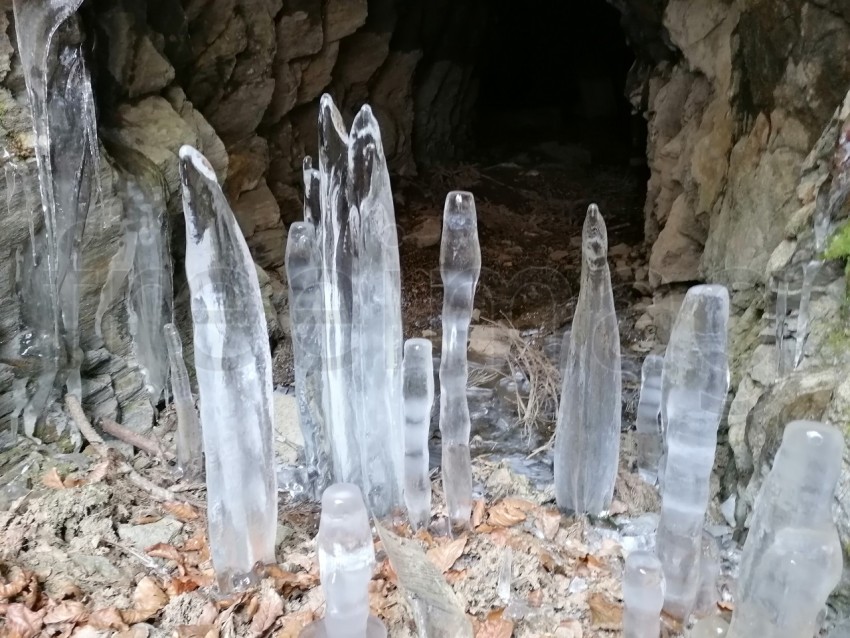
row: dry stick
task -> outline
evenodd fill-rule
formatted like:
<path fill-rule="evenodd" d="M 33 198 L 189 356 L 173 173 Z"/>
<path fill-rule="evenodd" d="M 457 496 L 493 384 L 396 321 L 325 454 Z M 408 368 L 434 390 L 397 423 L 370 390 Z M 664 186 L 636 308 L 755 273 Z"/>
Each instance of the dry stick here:
<path fill-rule="evenodd" d="M 65 395 L 65 405 L 84 438 L 94 447 L 96 451 L 103 459 L 110 459 L 109 450 L 104 441 L 91 424 L 85 414 L 78 399 L 70 393 Z M 183 498 L 156 484 L 142 476 L 126 461 L 121 454 L 115 451 L 119 460 L 118 467 L 119 471 L 126 474 L 130 482 L 147 492 L 157 501 L 166 502 L 177 500 L 181 500 L 185 502 L 195 503 Z"/>
<path fill-rule="evenodd" d="M 152 456 L 155 456 L 166 460 L 170 460 L 171 455 L 164 451 L 159 443 L 143 435 L 139 434 L 109 418 L 103 417 L 100 421 L 101 428 L 107 433 L 122 441 L 128 443 Z"/>

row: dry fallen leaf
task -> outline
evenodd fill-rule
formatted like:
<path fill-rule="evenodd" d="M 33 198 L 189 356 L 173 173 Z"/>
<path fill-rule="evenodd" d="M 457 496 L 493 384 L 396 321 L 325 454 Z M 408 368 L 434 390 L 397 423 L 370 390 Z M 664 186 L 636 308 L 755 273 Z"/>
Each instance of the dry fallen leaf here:
<path fill-rule="evenodd" d="M 471 520 L 471 524 L 474 529 L 481 525 L 484 519 L 486 503 L 483 499 L 479 499 L 474 502 L 474 506 L 472 511 Z"/>
<path fill-rule="evenodd" d="M 588 603 L 591 613 L 592 624 L 594 628 L 606 630 L 617 630 L 622 627 L 623 611 L 622 605 L 611 601 L 604 595 L 600 593 L 594 593 L 589 596 Z"/>
<path fill-rule="evenodd" d="M 251 622 L 250 631 L 256 636 L 260 636 L 271 627 L 283 612 L 283 601 L 279 594 L 272 589 L 266 589 L 261 597 L 259 607 Z"/>
<path fill-rule="evenodd" d="M 32 638 L 39 634 L 43 626 L 43 620 L 44 612 L 34 612 L 21 603 L 13 603 L 8 605 L 5 611 L 5 617 L 4 638 Z"/>
<path fill-rule="evenodd" d="M 535 508 L 534 504 L 523 499 L 511 498 L 504 498 L 489 509 L 487 522 L 491 525 L 502 527 L 511 527 L 525 520 L 529 511 Z"/>
<path fill-rule="evenodd" d="M 45 473 L 41 480 L 43 485 L 50 488 L 62 490 L 66 488 L 60 476 L 56 467 L 53 467 Z"/>
<path fill-rule="evenodd" d="M 86 483 L 93 484 L 101 482 L 106 476 L 110 467 L 110 463 L 109 459 L 105 459 L 92 467 L 86 478 Z"/>
<path fill-rule="evenodd" d="M 9 599 L 13 598 L 22 592 L 26 588 L 30 581 L 31 573 L 23 570 L 17 570 L 15 573 L 13 578 L 7 583 L 0 584 L 0 598 L 5 599 Z"/>
<path fill-rule="evenodd" d="M 89 625 L 97 629 L 107 630 L 109 629 L 126 631 L 128 627 L 121 614 L 116 608 L 111 607 L 93 611 L 89 617 Z"/>
<path fill-rule="evenodd" d="M 536 511 L 535 518 L 536 524 L 542 532 L 545 539 L 550 540 L 554 539 L 559 529 L 561 520 L 561 514 L 558 510 L 549 508 L 542 508 Z"/>
<path fill-rule="evenodd" d="M 561 622 L 558 629 L 565 629 L 565 632 L 558 632 L 557 635 L 561 638 L 583 638 L 583 631 L 580 621 L 573 619 L 569 619 Z"/>
<path fill-rule="evenodd" d="M 207 624 L 205 625 L 181 625 L 176 628 L 176 634 L 177 638 L 218 638 L 219 634 L 218 628 L 212 624 Z"/>
<path fill-rule="evenodd" d="M 44 624 L 65 623 L 79 623 L 85 621 L 88 617 L 88 611 L 84 604 L 78 601 L 71 600 L 63 602 L 46 613 L 43 620 Z"/>
<path fill-rule="evenodd" d="M 183 522 L 190 522 L 199 519 L 199 514 L 196 508 L 189 504 L 175 501 L 163 503 L 163 508 L 174 517 Z"/>
<path fill-rule="evenodd" d="M 148 638 L 150 631 L 145 625 L 137 624 L 132 626 L 127 631 L 116 632 L 111 638 Z"/>
<path fill-rule="evenodd" d="M 207 602 L 203 608 L 196 622 L 199 625 L 213 625 L 218 615 L 218 610 L 213 602 Z"/>
<path fill-rule="evenodd" d="M 504 618 L 502 614 L 503 610 L 499 610 L 491 612 L 483 623 L 476 623 L 475 630 L 475 638 L 510 638 L 513 634 L 514 623 Z"/>
<path fill-rule="evenodd" d="M 131 624 L 142 622 L 154 616 L 168 603 L 169 597 L 152 577 L 147 576 L 140 580 L 133 594 L 134 608 L 123 613 L 124 620 Z"/>
<path fill-rule="evenodd" d="M 463 553 L 468 539 L 465 535 L 443 545 L 429 549 L 426 553 L 427 557 L 432 561 L 442 573 L 446 573 Z"/>
<path fill-rule="evenodd" d="M 273 579 L 277 587 L 289 586 L 303 590 L 310 589 L 319 583 L 319 575 L 315 572 L 291 572 L 282 569 L 279 565 L 272 564 L 262 566 L 261 571 L 263 577 Z"/>
<path fill-rule="evenodd" d="M 313 613 L 309 611 L 302 611 L 285 616 L 282 620 L 282 628 L 274 634 L 274 638 L 298 638 L 303 628 L 313 620 Z"/>

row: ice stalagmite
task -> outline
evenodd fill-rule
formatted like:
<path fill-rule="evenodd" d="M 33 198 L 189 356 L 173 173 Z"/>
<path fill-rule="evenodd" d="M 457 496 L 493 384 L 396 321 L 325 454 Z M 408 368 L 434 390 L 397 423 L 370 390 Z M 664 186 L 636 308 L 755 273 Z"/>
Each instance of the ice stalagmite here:
<path fill-rule="evenodd" d="M 453 191 L 447 195 L 444 208 L 440 260 L 440 265 L 444 296 L 442 318 L 442 352 L 440 368 L 440 426 L 442 442 L 441 472 L 450 522 L 455 528 L 468 525 L 472 504 L 472 477 L 469 444 L 471 424 L 466 392 L 468 372 L 467 355 L 467 341 L 475 294 L 481 267 L 481 258 L 477 227 L 477 216 L 473 195 L 467 192 Z"/>
<path fill-rule="evenodd" d="M 366 500 L 372 513 L 381 517 L 403 503 L 404 451 L 404 425 L 401 370 L 403 345 L 402 332 L 400 266 L 394 208 L 388 172 L 378 124 L 370 108 L 367 104 L 356 114 L 351 128 L 349 152 L 349 189 L 351 242 L 355 258 L 352 265 L 352 341 L 355 414 Z"/>
<path fill-rule="evenodd" d="M 842 433 L 832 425 L 808 421 L 794 421 L 785 426 L 783 438 L 772 467 L 757 496 L 746 541 L 742 553 L 738 584 L 738 599 L 750 600 L 755 594 L 759 572 L 770 567 L 759 567 L 767 561 L 766 555 L 774 545 L 778 532 L 785 528 L 809 528 L 818 532 L 833 528 L 832 507 L 836 486 L 841 472 L 844 443 Z"/>
<path fill-rule="evenodd" d="M 658 465 L 662 450 L 662 439 L 660 425 L 661 378 L 664 361 L 663 355 L 648 355 L 642 364 L 640 395 L 637 409 L 636 424 L 638 443 L 638 467 L 641 478 L 651 484 L 655 484 L 657 480 Z"/>
<path fill-rule="evenodd" d="M 636 551 L 629 554 L 626 560 L 623 582 L 624 614 L 623 620 L 624 638 L 658 638 L 660 634 L 661 612 L 664 600 L 664 578 L 659 559 L 651 552 Z"/>
<path fill-rule="evenodd" d="M 777 283 L 777 295 L 775 307 L 775 333 L 777 360 L 777 377 L 783 377 L 785 370 L 785 349 L 784 345 L 788 298 L 789 284 L 787 280 L 783 279 Z"/>
<path fill-rule="evenodd" d="M 665 611 L 677 618 L 686 618 L 695 604 L 700 580 L 699 566 L 703 525 L 709 499 L 709 480 L 715 457 L 717 431 L 728 391 L 727 337 L 729 312 L 729 296 L 725 287 L 717 285 L 700 285 L 689 289 L 674 325 L 666 352 L 662 380 L 662 427 L 665 433 L 662 510 L 657 535 L 657 551 L 663 567 L 666 581 Z"/>
<path fill-rule="evenodd" d="M 411 526 L 417 528 L 427 525 L 431 512 L 431 484 L 429 474 L 429 455 L 428 442 L 434 395 L 434 368 L 431 342 L 426 339 L 416 338 L 407 340 L 404 346 L 403 375 L 404 416 L 405 420 L 404 463 L 404 497 Z"/>
<path fill-rule="evenodd" d="M 332 480 L 332 466 L 330 446 L 321 407 L 322 377 L 321 271 L 314 226 L 308 222 L 294 222 L 289 229 L 285 260 L 289 289 L 289 304 L 295 372 L 295 384 L 300 423 L 305 445 L 305 460 L 312 497 L 317 499 Z"/>
<path fill-rule="evenodd" d="M 612 499 L 618 464 L 621 420 L 621 374 L 619 329 L 615 313 L 609 268 L 607 261 L 607 230 L 603 219 L 596 205 L 590 204 L 583 226 L 581 287 L 572 325 L 569 352 L 567 357 L 555 437 L 554 471 L 556 500 L 560 508 L 577 513 L 599 514 L 607 509 Z"/>
<path fill-rule="evenodd" d="M 317 540 L 320 577 L 326 601 L 324 618 L 309 625 L 300 633 L 301 638 L 384 638 L 387 634 L 385 626 L 378 618 L 369 615 L 369 586 L 375 562 L 375 554 L 368 514 L 359 488 L 351 484 L 334 484 L 326 489 L 322 497 L 322 508 Z"/>
<path fill-rule="evenodd" d="M 322 270 L 323 330 L 323 382 L 322 404 L 332 448 L 335 480 L 363 486 L 359 439 L 357 434 L 354 398 L 354 356 L 352 350 L 352 265 L 353 259 L 349 217 L 351 212 L 347 197 L 349 139 L 341 117 L 329 95 L 323 95 L 320 101 L 319 120 L 319 198 L 321 213 L 317 234 Z M 308 202 L 315 201 L 308 191 Z"/>
<path fill-rule="evenodd" d="M 201 429 L 190 387 L 189 379 L 183 356 L 182 344 L 176 326 L 172 324 L 165 324 L 164 333 L 170 366 L 171 385 L 177 419 L 177 465 L 183 476 L 195 478 L 201 475 L 203 463 L 203 445 Z"/>
<path fill-rule="evenodd" d="M 746 595 L 739 595 L 726 638 L 810 638 L 818 630 L 818 616 L 824 607 L 830 593 L 840 580 L 842 571 L 842 549 L 835 526 L 830 526 L 819 529 L 811 528 L 783 527 L 778 531 L 751 575 L 751 584 Z"/>
<path fill-rule="evenodd" d="M 210 164 L 197 150 L 186 145 L 180 149 L 180 168 L 187 241 L 186 272 L 190 290 L 194 335 L 194 353 L 199 393 L 206 471 L 209 540 L 213 563 L 220 588 L 227 591 L 250 580 L 256 562 L 273 562 L 277 519 L 277 488 L 274 468 L 271 357 L 266 323 L 255 265 Z"/>
<path fill-rule="evenodd" d="M 305 161 L 305 216 L 317 224 L 317 239 L 321 258 L 323 325 L 323 382 L 322 403 L 328 436 L 331 441 L 335 480 L 354 483 L 362 488 L 370 510 L 379 516 L 402 504 L 403 464 L 403 425 L 401 383 L 402 346 L 399 259 L 394 210 L 388 174 L 377 121 L 367 105 L 356 115 L 350 134 L 345 131 L 341 117 L 329 95 L 324 95 L 320 101 L 319 128 L 319 165 L 317 174 Z M 317 218 L 316 201 L 321 211 Z"/>
<path fill-rule="evenodd" d="M 25 327 L 17 355 L 23 360 L 34 363 L 38 370 L 34 390 L 24 411 L 25 430 L 30 435 L 52 391 L 66 384 L 69 392 L 81 396 L 79 369 L 83 354 L 79 346 L 79 275 L 81 268 L 80 250 L 86 219 L 91 202 L 99 164 L 99 151 L 92 89 L 82 47 L 83 34 L 74 15 L 83 0 L 14 0 L 13 5 L 19 52 L 31 108 L 43 216 L 34 215 L 31 227 L 31 247 L 23 252 L 17 289 L 21 300 L 21 320 Z"/>

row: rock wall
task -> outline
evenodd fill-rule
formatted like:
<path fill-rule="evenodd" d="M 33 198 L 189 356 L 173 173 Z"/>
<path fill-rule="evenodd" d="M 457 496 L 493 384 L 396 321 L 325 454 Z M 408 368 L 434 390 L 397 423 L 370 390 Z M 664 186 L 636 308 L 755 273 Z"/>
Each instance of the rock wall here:
<path fill-rule="evenodd" d="M 813 216 L 828 209 L 830 236 L 846 225 L 850 207 L 834 186 L 847 178 L 846 143 L 850 122 L 850 57 L 850 5 L 839 0 L 669 0 L 663 10 L 662 26 L 673 57 L 643 55 L 643 62 L 633 70 L 629 91 L 633 104 L 647 116 L 649 134 L 647 156 L 651 171 L 645 210 L 646 239 L 651 252 L 649 277 L 659 309 L 670 305 L 674 314 L 682 290 L 691 282 L 710 281 L 728 285 L 732 298 L 732 394 L 727 421 L 721 427 L 721 447 L 730 450 L 728 463 L 722 463 L 723 480 L 719 498 L 736 498 L 736 520 L 742 531 L 747 525 L 754 499 L 778 447 L 785 424 L 794 419 L 827 420 L 846 432 L 845 463 L 835 507 L 842 542 L 850 553 L 850 414 L 849 351 L 846 328 L 847 290 L 841 263 L 826 263 L 816 279 L 812 295 L 810 331 L 798 369 L 793 366 L 804 264 L 821 255 L 814 247 Z M 779 281 L 788 282 L 788 312 L 782 344 L 785 370 L 780 375 L 776 328 L 776 298 Z M 850 577 L 836 600 L 846 601 Z M 631 7 L 657 4 L 636 0 Z"/>

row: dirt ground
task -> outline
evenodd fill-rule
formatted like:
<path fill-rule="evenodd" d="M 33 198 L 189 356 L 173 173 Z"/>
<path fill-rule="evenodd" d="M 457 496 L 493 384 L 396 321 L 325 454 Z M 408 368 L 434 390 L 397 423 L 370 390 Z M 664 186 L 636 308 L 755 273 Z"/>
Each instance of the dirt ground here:
<path fill-rule="evenodd" d="M 216 592 L 205 533 L 204 486 L 178 480 L 172 469 L 174 413 L 166 408 L 148 440 L 119 445 L 106 455 L 90 444 L 77 453 L 59 455 L 53 447 L 28 440 L 0 454 L 0 634 L 4 636 L 154 637 L 297 636 L 303 626 L 324 613 L 314 540 L 318 521 L 317 506 L 281 501 L 276 564 L 261 568 L 266 577 L 251 590 L 224 598 Z M 619 169 L 588 171 L 541 166 L 502 165 L 490 167 L 464 166 L 452 171 L 433 171 L 395 185 L 403 274 L 405 336 L 438 336 L 442 296 L 439 280 L 439 225 L 444 197 L 450 189 L 471 189 L 476 196 L 483 265 L 477 304 L 478 320 L 500 321 L 539 335 L 549 334 L 569 322 L 578 291 L 581 226 L 588 203 L 597 202 L 608 224 L 611 263 L 625 357 L 636 362 L 655 344 L 651 328 L 636 329 L 635 322 L 648 304 L 640 223 L 642 200 L 636 176 Z M 418 545 L 445 579 L 478 638 L 619 636 L 621 632 L 623 551 L 617 518 L 659 511 L 656 491 L 636 478 L 633 432 L 623 433 L 620 476 L 610 517 L 597 522 L 567 517 L 555 510 L 552 489 L 538 490 L 504 463 L 481 456 L 473 461 L 477 494 L 471 529 L 455 537 L 444 533 L 445 509 L 439 477 L 434 474 L 432 527 L 414 535 L 402 517 L 384 524 Z M 377 566 L 370 587 L 371 610 L 387 623 L 390 637 L 416 636 L 412 613 L 381 541 L 376 537 Z M 676 636 L 679 628 L 668 618 L 664 635 Z M 635 385 L 634 373 L 624 383 Z"/>

